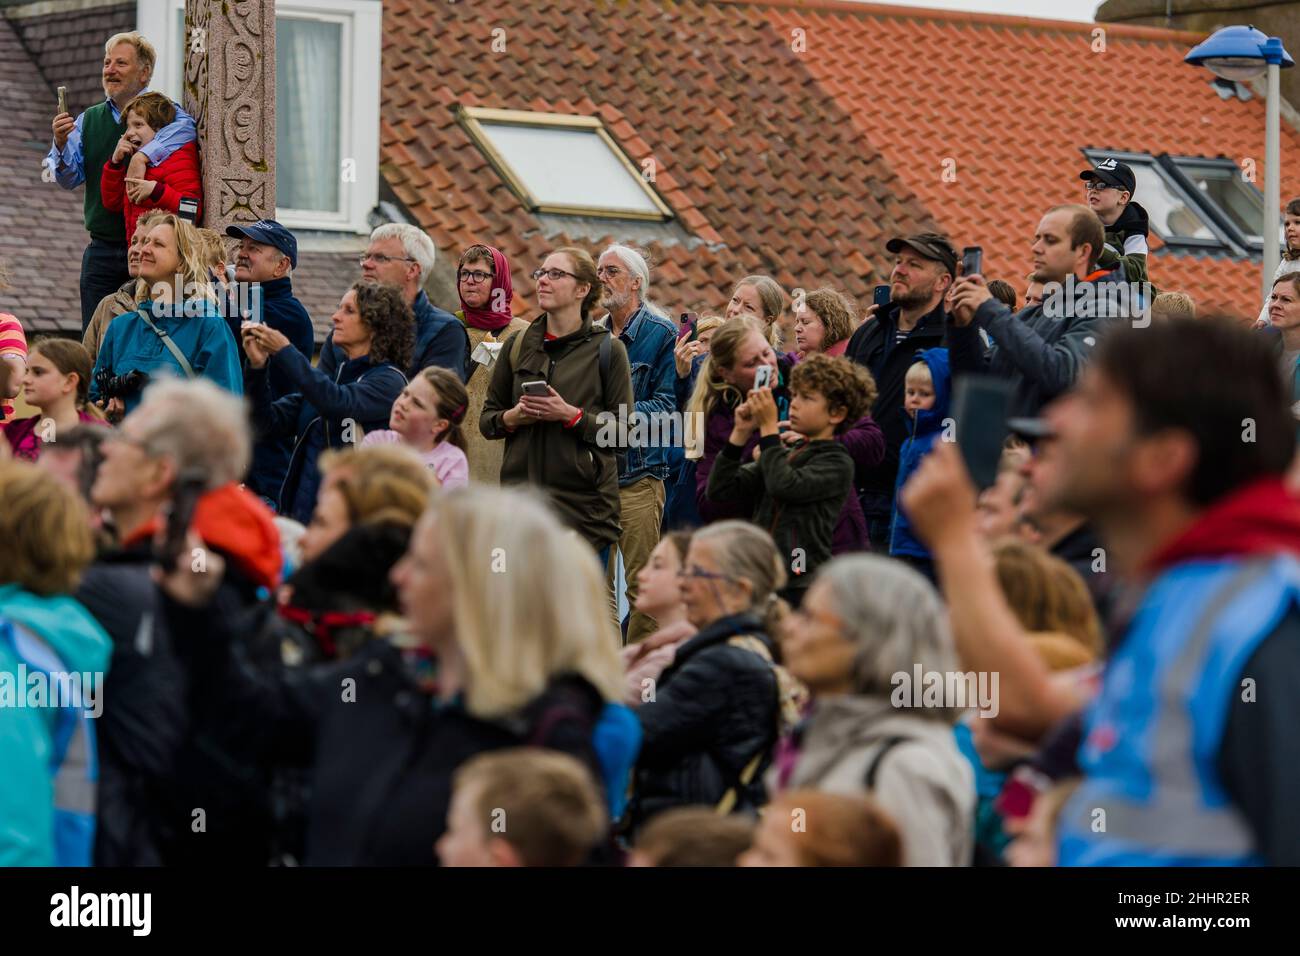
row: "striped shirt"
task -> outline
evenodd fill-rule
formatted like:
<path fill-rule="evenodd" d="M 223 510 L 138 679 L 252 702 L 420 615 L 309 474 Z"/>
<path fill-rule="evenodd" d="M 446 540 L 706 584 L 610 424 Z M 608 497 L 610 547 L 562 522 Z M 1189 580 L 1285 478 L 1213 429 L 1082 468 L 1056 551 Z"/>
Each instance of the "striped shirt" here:
<path fill-rule="evenodd" d="M 25 360 L 27 353 L 26 338 L 21 323 L 12 315 L 0 312 L 0 357 L 12 355 L 20 356 Z M 0 422 L 7 421 L 13 412 L 13 403 L 7 400 L 0 400 Z M 18 366 L 11 362 L 12 374 L 19 374 Z"/>

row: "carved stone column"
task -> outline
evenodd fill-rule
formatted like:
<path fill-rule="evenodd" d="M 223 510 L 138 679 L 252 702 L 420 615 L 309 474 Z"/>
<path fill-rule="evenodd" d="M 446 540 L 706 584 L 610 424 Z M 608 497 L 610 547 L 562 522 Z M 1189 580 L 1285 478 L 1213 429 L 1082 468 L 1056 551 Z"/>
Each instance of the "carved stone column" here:
<path fill-rule="evenodd" d="M 201 154 L 204 194 L 203 226 L 223 231 L 228 224 L 274 217 L 276 208 L 275 171 L 276 119 L 275 0 L 186 0 L 185 59 L 183 106 L 196 120 Z"/>

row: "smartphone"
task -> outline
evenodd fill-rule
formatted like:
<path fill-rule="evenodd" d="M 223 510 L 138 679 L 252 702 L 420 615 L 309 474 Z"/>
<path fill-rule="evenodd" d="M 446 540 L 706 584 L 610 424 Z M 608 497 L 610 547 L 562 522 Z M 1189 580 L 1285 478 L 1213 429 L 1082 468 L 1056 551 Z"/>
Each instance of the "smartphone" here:
<path fill-rule="evenodd" d="M 962 258 L 962 275 L 975 275 L 982 274 L 982 247 L 978 246 L 968 246 L 963 249 Z"/>
<path fill-rule="evenodd" d="M 695 341 L 698 334 L 697 328 L 699 316 L 697 312 L 683 312 L 681 315 L 681 328 L 678 335 L 679 339 L 684 338 L 688 341 Z"/>
<path fill-rule="evenodd" d="M 198 207 L 198 199 L 193 197 L 182 197 L 178 203 L 178 217 L 184 219 L 192 224 L 196 223 Z"/>
<path fill-rule="evenodd" d="M 155 548 L 155 560 L 167 571 L 171 571 L 185 552 L 187 543 L 186 539 L 199 500 L 206 490 L 207 476 L 202 470 L 188 469 L 180 474 L 176 480 L 171 503 L 167 511 L 164 539 L 161 548 Z"/>
<path fill-rule="evenodd" d="M 774 369 L 772 366 L 765 365 L 757 368 L 755 375 L 753 389 L 768 388 L 773 387 Z"/>
<path fill-rule="evenodd" d="M 1007 430 L 1007 415 L 1013 388 L 1011 382 L 988 375 L 964 374 L 957 377 L 954 388 L 951 415 L 956 425 L 955 438 L 973 482 L 980 490 L 990 486 L 995 482 L 1002 451 L 1002 446 Z"/>
<path fill-rule="evenodd" d="M 549 387 L 547 382 L 538 380 L 523 383 L 522 388 L 523 394 L 533 397 L 543 398 L 550 395 Z"/>
<path fill-rule="evenodd" d="M 886 284 L 875 286 L 873 292 L 873 302 L 878 308 L 877 315 L 889 305 L 891 285 Z"/>
<path fill-rule="evenodd" d="M 67 86 L 60 86 L 57 88 L 58 104 L 58 111 L 60 114 L 68 112 L 66 98 Z"/>

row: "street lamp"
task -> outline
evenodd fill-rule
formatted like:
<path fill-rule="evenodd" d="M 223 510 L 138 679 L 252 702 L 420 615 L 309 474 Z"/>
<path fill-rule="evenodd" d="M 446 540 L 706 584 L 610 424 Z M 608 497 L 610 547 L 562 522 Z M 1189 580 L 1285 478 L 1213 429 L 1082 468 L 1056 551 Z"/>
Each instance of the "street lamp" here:
<path fill-rule="evenodd" d="M 1270 292 L 1269 286 L 1279 261 L 1280 197 L 1280 69 L 1294 67 L 1294 61 L 1284 48 L 1280 38 L 1267 36 L 1252 26 L 1233 25 L 1219 29 L 1187 54 L 1184 62 L 1206 67 L 1217 76 L 1235 82 L 1247 82 L 1267 72 L 1263 272 L 1262 283 L 1265 302 Z"/>

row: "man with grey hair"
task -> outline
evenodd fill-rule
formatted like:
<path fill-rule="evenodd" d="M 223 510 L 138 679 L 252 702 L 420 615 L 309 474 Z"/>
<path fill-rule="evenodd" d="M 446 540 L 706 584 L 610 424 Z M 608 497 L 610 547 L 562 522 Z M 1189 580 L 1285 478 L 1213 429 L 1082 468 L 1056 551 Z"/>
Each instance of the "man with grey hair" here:
<path fill-rule="evenodd" d="M 599 257 L 597 273 L 603 287 L 601 305 L 608 310 L 607 325 L 626 348 L 631 369 L 634 408 L 620 410 L 619 419 L 627 421 L 629 448 L 620 463 L 619 480 L 622 530 L 619 542 L 627 584 L 626 595 L 632 609 L 626 632 L 627 643 L 635 643 L 657 630 L 656 621 L 635 609 L 637 577 L 658 542 L 665 500 L 665 481 L 669 474 L 668 451 L 674 432 L 666 426 L 676 409 L 674 350 L 677 329 L 648 300 L 650 277 L 645 256 L 629 246 L 616 244 L 607 248 Z M 613 577 L 616 562 L 611 554 L 608 572 Z"/>
<path fill-rule="evenodd" d="M 455 316 L 433 305 L 423 288 L 433 270 L 437 250 L 428 235 L 415 226 L 403 223 L 388 223 L 378 227 L 372 232 L 367 250 L 360 258 L 363 278 L 399 287 L 415 316 L 415 347 L 411 366 L 406 371 L 408 379 L 414 379 L 424 368 L 432 366 L 448 368 L 465 381 L 469 359 L 469 338 L 464 326 Z M 331 332 L 322 350 L 318 368 L 329 374 L 342 362 L 342 352 L 334 347 Z"/>
<path fill-rule="evenodd" d="M 127 129 L 122 111 L 131 100 L 148 89 L 156 59 L 154 47 L 139 32 L 117 33 L 106 42 L 102 71 L 104 101 L 91 106 L 75 118 L 67 111 L 59 112 L 51 122 L 54 142 L 44 162 L 58 185 L 70 190 L 85 182 L 84 223 L 91 240 L 83 255 L 80 283 L 83 334 L 98 303 L 128 281 L 127 246 L 124 216 L 105 208 L 100 197 L 101 173 Z M 128 178 L 143 179 L 146 168 L 163 162 L 180 147 L 196 139 L 195 120 L 176 103 L 176 119 L 158 131 L 151 142 L 134 151 L 128 170 Z"/>

